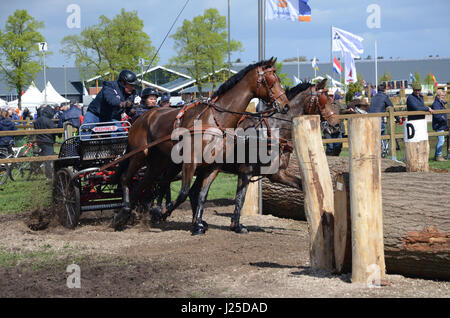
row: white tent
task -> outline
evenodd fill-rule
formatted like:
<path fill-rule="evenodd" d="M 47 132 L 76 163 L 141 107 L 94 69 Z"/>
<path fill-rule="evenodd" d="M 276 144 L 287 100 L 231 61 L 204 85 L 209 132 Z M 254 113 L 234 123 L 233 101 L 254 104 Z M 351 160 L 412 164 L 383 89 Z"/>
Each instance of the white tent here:
<path fill-rule="evenodd" d="M 50 82 L 48 80 L 46 87 L 42 92 L 42 94 L 45 98 L 45 89 L 46 91 L 46 96 L 47 104 L 58 104 L 58 105 L 62 103 L 69 102 L 69 100 L 60 95 L 54 88 Z"/>
<path fill-rule="evenodd" d="M 28 107 L 31 111 L 31 109 L 35 109 L 41 105 L 44 104 L 44 97 L 43 95 L 36 86 L 32 83 L 21 97 L 22 105 L 22 107 Z M 17 107 L 18 103 L 18 99 L 8 102 L 8 106 Z"/>

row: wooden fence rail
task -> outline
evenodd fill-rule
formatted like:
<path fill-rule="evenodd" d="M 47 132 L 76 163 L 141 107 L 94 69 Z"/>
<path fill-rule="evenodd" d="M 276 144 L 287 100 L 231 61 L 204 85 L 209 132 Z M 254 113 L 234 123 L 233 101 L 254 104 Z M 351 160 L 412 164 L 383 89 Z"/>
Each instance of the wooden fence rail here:
<path fill-rule="evenodd" d="M 338 115 L 337 118 L 340 119 L 348 120 L 352 118 L 367 117 L 387 117 L 388 121 L 389 133 L 380 138 L 386 140 L 388 139 L 390 143 L 391 159 L 396 159 L 396 149 L 395 140 L 398 139 L 403 138 L 403 134 L 396 133 L 392 127 L 395 127 L 395 117 L 405 117 L 411 115 L 430 115 L 430 112 L 418 111 L 394 111 L 394 108 L 388 107 L 389 112 L 382 113 L 354 114 Z M 54 129 L 38 129 L 40 130 L 33 129 L 9 131 L 0 131 L 0 137 L 7 136 L 39 135 L 40 134 L 64 134 L 64 128 L 56 128 Z M 333 138 L 329 139 L 322 139 L 323 144 L 344 142 L 348 142 L 348 138 Z M 448 132 L 428 132 L 428 136 L 432 137 L 444 135 L 445 136 L 449 134 Z M 450 109 L 435 111 L 436 114 L 450 114 Z M 7 163 L 5 160 L 9 162 L 17 162 L 19 161 L 10 161 L 14 158 L 8 159 L 1 159 L 0 163 Z M 21 158 L 20 162 L 31 161 L 35 161 L 28 158 Z M 55 160 L 58 156 L 48 156 L 54 158 L 46 160 Z M 17 126 L 21 128 L 25 126 Z"/>

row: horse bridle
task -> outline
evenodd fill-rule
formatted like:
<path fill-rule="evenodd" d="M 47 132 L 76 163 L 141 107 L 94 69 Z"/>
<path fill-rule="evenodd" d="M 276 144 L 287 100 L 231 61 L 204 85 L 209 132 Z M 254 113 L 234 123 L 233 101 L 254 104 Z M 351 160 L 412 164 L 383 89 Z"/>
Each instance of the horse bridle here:
<path fill-rule="evenodd" d="M 257 95 L 261 95 L 259 91 L 261 87 L 264 87 L 267 91 L 270 99 L 268 105 L 273 107 L 277 109 L 281 113 L 285 113 L 289 110 L 289 106 L 285 106 L 282 110 L 280 102 L 277 100 L 283 95 L 285 95 L 285 91 L 276 96 L 272 90 L 278 78 L 275 73 L 276 69 L 273 66 L 264 70 L 261 65 L 257 68 L 258 76 L 256 85 Z M 266 75 L 267 72 L 270 75 Z"/>
<path fill-rule="evenodd" d="M 314 114 L 316 108 L 320 110 L 319 111 L 322 117 L 326 120 L 327 120 L 335 114 L 332 110 L 327 110 L 325 106 L 326 106 L 328 98 L 327 97 L 328 89 L 320 89 L 316 91 L 314 86 L 310 89 L 312 90 L 311 95 L 310 102 L 306 110 L 306 114 Z"/>

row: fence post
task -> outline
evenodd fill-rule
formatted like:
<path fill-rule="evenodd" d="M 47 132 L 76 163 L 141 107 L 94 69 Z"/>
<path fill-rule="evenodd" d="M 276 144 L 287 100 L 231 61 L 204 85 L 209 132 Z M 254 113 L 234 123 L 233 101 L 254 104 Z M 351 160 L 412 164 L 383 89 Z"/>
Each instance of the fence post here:
<path fill-rule="evenodd" d="M 241 214 L 243 216 L 252 216 L 262 214 L 262 207 L 260 202 L 261 194 L 260 187 L 262 180 L 257 180 L 260 178 L 257 176 L 251 178 L 251 181 L 248 186 L 243 206 L 242 205 Z M 256 104 L 252 102 L 247 107 L 246 111 L 251 112 L 256 112 Z"/>
<path fill-rule="evenodd" d="M 333 188 L 327 160 L 322 141 L 320 122 L 320 117 L 317 115 L 303 116 L 294 118 L 293 122 L 292 133 L 294 140 L 295 149 L 299 164 L 299 168 L 302 180 L 304 194 L 305 210 L 310 236 L 310 261 L 312 269 L 333 270 L 333 253 L 334 201 Z"/>
<path fill-rule="evenodd" d="M 379 283 L 385 276 L 385 268 L 383 234 L 382 198 L 381 187 L 381 117 L 373 117 L 369 118 L 353 118 L 349 120 L 349 137 L 350 191 L 352 254 L 352 283 L 367 283 L 373 286 L 373 280 Z"/>
<path fill-rule="evenodd" d="M 395 122 L 394 111 L 394 107 L 388 107 L 389 113 L 389 117 L 390 137 L 390 142 L 391 154 L 391 158 L 392 160 L 396 160 L 396 148 L 395 129 Z"/>

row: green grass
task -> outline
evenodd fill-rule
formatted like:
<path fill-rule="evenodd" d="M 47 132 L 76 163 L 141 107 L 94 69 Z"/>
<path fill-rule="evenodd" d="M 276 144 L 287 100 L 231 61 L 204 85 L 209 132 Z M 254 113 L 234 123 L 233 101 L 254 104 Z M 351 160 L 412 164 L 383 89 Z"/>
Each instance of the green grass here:
<path fill-rule="evenodd" d="M 429 153 L 429 167 L 437 169 L 445 169 L 450 171 L 450 160 L 443 162 L 437 162 L 434 160 L 435 154 L 435 148 L 437 141 L 437 137 L 429 137 L 430 152 Z M 397 139 L 401 150 L 397 150 L 397 154 L 396 156 L 397 160 L 405 162 L 405 150 L 404 143 L 402 139 Z M 341 152 L 340 156 L 348 157 L 348 148 L 343 148 Z M 445 148 L 447 146 L 445 142 L 444 146 L 443 155 L 447 155 Z M 397 133 L 401 133 L 402 130 L 397 129 Z"/>
<path fill-rule="evenodd" d="M 39 176 L 37 179 L 34 175 L 31 181 L 12 181 L 9 179 L 5 184 L 0 186 L 0 214 L 23 212 L 45 207 L 50 206 L 51 202 L 51 195 L 52 187 L 51 183 L 46 181 L 44 176 Z"/>
<path fill-rule="evenodd" d="M 208 195 L 208 200 L 221 199 L 234 199 L 236 193 L 237 181 L 237 176 L 229 174 L 223 173 L 219 173 L 214 181 L 211 186 Z M 176 199 L 178 193 L 181 186 L 181 181 L 178 181 L 171 184 L 171 192 L 172 200 Z"/>

